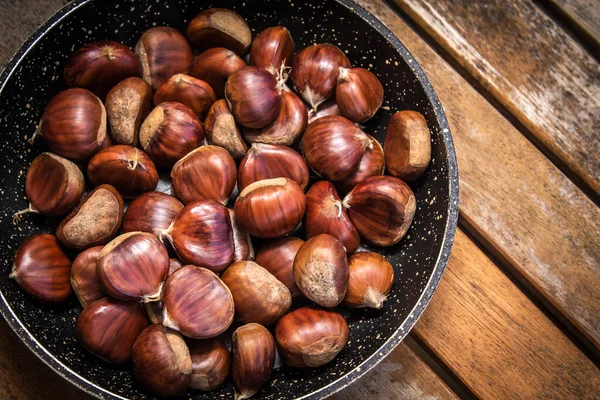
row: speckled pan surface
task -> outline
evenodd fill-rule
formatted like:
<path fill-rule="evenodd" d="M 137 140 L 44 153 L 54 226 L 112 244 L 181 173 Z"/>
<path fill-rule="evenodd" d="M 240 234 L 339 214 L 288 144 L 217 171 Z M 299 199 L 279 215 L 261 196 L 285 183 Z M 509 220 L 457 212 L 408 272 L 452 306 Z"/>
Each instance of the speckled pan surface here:
<path fill-rule="evenodd" d="M 11 60 L 0 77 L 0 126 L 2 161 L 0 165 L 0 186 L 1 218 L 0 251 L 3 262 L 0 271 L 0 311 L 28 347 L 54 370 L 78 387 L 100 398 L 147 399 L 127 368 L 114 368 L 85 352 L 74 338 L 75 319 L 81 310 L 74 296 L 68 303 L 57 307 L 47 307 L 34 302 L 8 277 L 14 251 L 29 236 L 36 233 L 53 232 L 58 222 L 38 216 L 27 216 L 17 225 L 12 224 L 12 213 L 27 207 L 24 190 L 25 174 L 30 163 L 45 147 L 39 142 L 32 146 L 26 141 L 31 137 L 48 101 L 63 88 L 62 72 L 67 57 L 77 48 L 92 41 L 111 39 L 133 47 L 141 33 L 152 26 L 167 25 L 183 30 L 190 18 L 203 9 L 216 6 L 234 9 L 248 20 L 254 34 L 269 26 L 283 24 L 291 31 L 298 49 L 314 43 L 330 42 L 344 50 L 354 65 L 368 68 L 380 77 L 385 89 L 384 108 L 366 124 L 365 130 L 382 142 L 389 117 L 398 110 L 415 109 L 425 115 L 433 135 L 433 160 L 426 177 L 412 186 L 416 194 L 418 207 L 415 220 L 407 236 L 395 247 L 375 250 L 383 253 L 395 267 L 396 279 L 388 301 L 381 311 L 341 310 L 350 323 L 350 342 L 333 362 L 319 369 L 296 370 L 283 367 L 275 370 L 271 382 L 254 398 L 259 399 L 324 398 L 353 382 L 374 366 L 404 338 L 423 311 L 437 286 L 447 262 L 456 226 L 458 211 L 458 175 L 453 145 L 447 122 L 437 98 L 421 69 L 396 37 L 371 15 L 348 0 L 282 1 L 209 1 L 77 0 L 70 3 L 35 32 Z M 182 399 L 234 398 L 231 383 L 212 393 L 189 392 Z M 162 182 L 161 189 L 170 189 Z"/>

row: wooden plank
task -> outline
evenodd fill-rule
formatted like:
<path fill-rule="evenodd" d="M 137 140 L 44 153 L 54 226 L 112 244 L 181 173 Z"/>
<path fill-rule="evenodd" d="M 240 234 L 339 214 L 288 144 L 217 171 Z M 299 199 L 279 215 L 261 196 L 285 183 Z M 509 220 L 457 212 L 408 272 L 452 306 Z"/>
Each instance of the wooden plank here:
<path fill-rule="evenodd" d="M 413 331 L 478 397 L 503 399 L 518 398 L 593 399 L 600 393 L 600 371 L 465 235 L 459 229 L 447 270 L 429 306 Z"/>
<path fill-rule="evenodd" d="M 600 3 L 596 0 L 548 0 L 558 9 L 589 38 L 594 42 L 596 46 L 600 46 Z"/>
<path fill-rule="evenodd" d="M 600 210 L 466 81 L 380 0 L 373 1 L 359 0 L 360 4 L 376 15 L 401 39 L 423 68 L 439 96 L 451 126 L 459 164 L 461 215 L 475 233 L 481 237 L 545 298 L 579 330 L 585 334 L 597 348 L 600 343 Z"/>
<path fill-rule="evenodd" d="M 453 0 L 432 1 L 428 0 L 393 0 L 397 5 L 412 18 L 464 67 L 484 87 L 532 133 L 537 140 L 572 171 L 598 195 L 600 191 L 600 117 L 600 64 L 529 0 L 491 0 L 487 1 Z"/>

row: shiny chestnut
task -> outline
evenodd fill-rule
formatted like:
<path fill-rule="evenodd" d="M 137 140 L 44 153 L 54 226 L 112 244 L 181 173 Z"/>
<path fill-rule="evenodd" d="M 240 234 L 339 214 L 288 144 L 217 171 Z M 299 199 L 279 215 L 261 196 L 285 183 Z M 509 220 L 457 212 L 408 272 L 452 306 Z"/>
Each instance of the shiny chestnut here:
<path fill-rule="evenodd" d="M 247 53 L 252 40 L 251 32 L 245 20 L 238 14 L 233 11 L 222 8 L 211 8 L 201 12 L 192 19 L 188 26 L 186 34 L 189 41 L 193 47 L 201 50 L 205 50 L 214 47 L 220 47 L 229 49 L 241 56 Z"/>
<path fill-rule="evenodd" d="M 291 35 L 287 28 L 280 26 L 273 26 L 265 29 L 256 36 L 252 42 L 250 53 L 250 63 L 258 67 L 267 69 L 276 73 L 279 69 L 281 65 L 291 66 L 294 53 L 295 44 Z"/>
<path fill-rule="evenodd" d="M 231 364 L 231 357 L 228 349 L 222 339 L 216 337 L 211 339 L 201 340 L 192 340 L 188 341 L 188 346 L 192 361 L 192 372 L 190 388 L 205 391 L 212 391 L 223 385 L 229 375 Z"/>
<path fill-rule="evenodd" d="M 380 309 L 385 301 L 394 281 L 394 272 L 392 266 L 382 255 L 372 252 L 358 252 L 349 257 L 349 284 L 343 304 L 350 307 L 367 307 Z"/>
<path fill-rule="evenodd" d="M 350 120 L 357 123 L 365 122 L 372 117 L 382 105 L 384 94 L 383 86 L 377 77 L 371 72 L 362 68 L 345 68 L 341 67 L 339 71 L 338 82 L 336 88 L 335 98 L 341 114 Z"/>
<path fill-rule="evenodd" d="M 204 122 L 204 127 L 208 143 L 221 147 L 228 151 L 231 156 L 236 160 L 242 159 L 248 150 L 248 146 L 242 136 L 241 129 L 235 120 L 227 105 L 226 100 L 220 99 L 212 105 Z"/>
<path fill-rule="evenodd" d="M 212 104 L 217 100 L 215 92 L 209 84 L 204 81 L 185 74 L 177 74 L 172 76 L 169 80 L 159 87 L 154 96 L 154 104 L 157 105 L 163 102 L 178 102 L 187 106 L 197 115 L 200 120 L 203 120 Z"/>
<path fill-rule="evenodd" d="M 262 247 L 256 255 L 256 263 L 260 265 L 268 271 L 286 286 L 290 292 L 293 301 L 303 297 L 302 293 L 298 288 L 295 282 L 293 270 L 294 260 L 299 249 L 305 242 L 297 237 L 288 236 L 277 240 Z"/>
<path fill-rule="evenodd" d="M 336 187 L 340 193 L 340 194 L 345 195 L 357 184 L 372 176 L 383 175 L 385 166 L 384 153 L 380 143 L 375 138 L 370 135 L 367 135 L 371 143 L 367 146 L 356 171 L 349 177 L 342 181 L 336 183 Z"/>
<path fill-rule="evenodd" d="M 112 138 L 116 143 L 135 146 L 139 145 L 139 131 L 142 123 L 152 109 L 152 89 L 148 83 L 141 78 L 131 77 L 120 82 L 110 90 L 106 97 L 105 105 Z"/>
<path fill-rule="evenodd" d="M 137 231 L 150 232 L 158 236 L 162 241 L 161 233 L 168 228 L 173 220 L 179 213 L 183 209 L 184 205 L 178 200 L 172 196 L 159 192 L 149 192 L 138 197 L 131 202 L 124 216 L 122 229 L 124 233 Z"/>
<path fill-rule="evenodd" d="M 244 60 L 231 50 L 221 47 L 217 47 L 206 50 L 195 58 L 190 68 L 189 74 L 194 77 L 209 83 L 219 98 L 224 98 L 225 85 L 229 76 L 247 66 Z"/>
<path fill-rule="evenodd" d="M 82 307 L 85 308 L 89 305 L 105 296 L 97 276 L 96 269 L 97 260 L 103 246 L 97 246 L 85 250 L 78 255 L 73 262 L 71 269 L 70 278 L 71 285 Z"/>

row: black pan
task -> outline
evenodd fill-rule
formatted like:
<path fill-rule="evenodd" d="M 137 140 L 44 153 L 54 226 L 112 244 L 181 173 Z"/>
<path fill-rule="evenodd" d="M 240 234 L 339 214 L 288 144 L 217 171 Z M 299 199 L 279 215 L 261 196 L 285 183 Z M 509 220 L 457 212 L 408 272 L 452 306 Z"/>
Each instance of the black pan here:
<path fill-rule="evenodd" d="M 24 179 L 29 163 L 46 148 L 39 142 L 32 146 L 26 140 L 31 137 L 48 101 L 64 87 L 62 73 L 66 59 L 78 47 L 96 40 L 115 40 L 133 47 L 143 31 L 155 25 L 168 25 L 184 31 L 187 22 L 201 10 L 214 6 L 234 9 L 248 20 L 254 34 L 269 26 L 284 25 L 290 30 L 299 49 L 316 42 L 330 42 L 344 50 L 354 65 L 368 68 L 380 78 L 385 88 L 385 107 L 364 128 L 382 142 L 389 117 L 397 110 L 413 109 L 425 114 L 433 137 L 432 163 L 425 177 L 413 185 L 418 205 L 415 220 L 406 237 L 396 246 L 384 249 L 365 247 L 383 253 L 395 267 L 396 279 L 389 298 L 381 311 L 357 310 L 343 312 L 350 324 L 350 343 L 332 363 L 318 369 L 300 370 L 281 367 L 274 372 L 272 382 L 256 395 L 255 399 L 324 398 L 354 382 L 384 358 L 408 333 L 424 310 L 440 280 L 447 262 L 456 227 L 458 211 L 458 180 L 456 159 L 450 131 L 440 103 L 422 70 L 399 40 L 372 15 L 348 0 L 233 1 L 159 0 L 75 0 L 67 5 L 36 31 L 13 57 L 0 76 L 0 127 L 2 158 L 0 163 L 1 213 L 0 255 L 4 262 L 0 274 L 0 311 L 15 332 L 34 353 L 60 375 L 84 391 L 100 398 L 113 399 L 148 399 L 133 378 L 130 369 L 111 366 L 88 354 L 74 339 L 75 320 L 81 310 L 74 296 L 66 305 L 50 307 L 35 302 L 8 278 L 14 251 L 29 236 L 36 233 L 53 232 L 57 221 L 34 215 L 27 216 L 17 225 L 12 224 L 12 213 L 27 207 L 24 190 Z M 190 392 L 181 398 L 203 399 L 232 398 L 232 384 L 228 384 L 213 393 Z"/>

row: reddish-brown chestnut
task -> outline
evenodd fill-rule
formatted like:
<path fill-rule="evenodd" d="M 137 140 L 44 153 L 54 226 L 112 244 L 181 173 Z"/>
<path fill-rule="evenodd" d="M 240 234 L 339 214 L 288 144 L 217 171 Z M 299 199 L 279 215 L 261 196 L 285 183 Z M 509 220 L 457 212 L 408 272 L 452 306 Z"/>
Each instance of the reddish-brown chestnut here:
<path fill-rule="evenodd" d="M 349 329 L 347 323 L 342 315 L 336 312 L 306 307 L 302 307 L 288 314 L 279 321 L 275 333 L 278 350 L 283 362 L 287 365 L 294 367 L 319 367 L 326 364 L 335 358 L 348 342 Z"/>
<path fill-rule="evenodd" d="M 248 146 L 242 137 L 241 130 L 230 111 L 225 100 L 222 99 L 217 101 L 212 105 L 204 122 L 204 127 L 208 143 L 221 147 L 228 151 L 231 156 L 236 160 L 242 159 L 248 150 Z"/>
<path fill-rule="evenodd" d="M 123 233 L 138 231 L 154 233 L 162 241 L 161 233 L 168 228 L 173 220 L 179 213 L 183 209 L 184 205 L 178 200 L 172 196 L 159 192 L 150 192 L 142 195 L 132 201 L 124 215 L 123 224 Z"/>
<path fill-rule="evenodd" d="M 183 265 L 179 259 L 175 258 L 170 258 L 169 261 L 169 267 L 168 274 L 169 276 L 175 272 L 183 267 Z"/>
<path fill-rule="evenodd" d="M 280 26 L 275 26 L 267 28 L 258 34 L 252 42 L 250 53 L 250 63 L 260 68 L 265 68 L 276 75 L 282 65 L 291 66 L 294 53 L 295 44 L 291 35 L 287 28 Z"/>
<path fill-rule="evenodd" d="M 228 267 L 222 276 L 222 280 L 230 290 L 234 300 L 236 319 L 246 323 L 255 322 L 267 327 L 275 324 L 282 316 L 288 312 L 291 306 L 291 294 L 285 285 L 264 268 L 252 261 L 243 261 L 235 263 Z"/>
<path fill-rule="evenodd" d="M 391 117 L 387 127 L 384 148 L 386 168 L 389 174 L 405 180 L 412 181 L 419 179 L 423 176 L 428 166 L 431 159 L 431 135 L 425 118 L 419 113 L 415 111 L 401 111 L 396 113 Z"/>
<path fill-rule="evenodd" d="M 384 153 L 380 143 L 373 137 L 371 135 L 367 135 L 370 141 L 370 145 L 367 146 L 359 164 L 358 169 L 348 178 L 342 181 L 336 183 L 336 187 L 340 193 L 340 194 L 345 195 L 357 184 L 372 176 L 383 175 L 385 166 Z"/>
<path fill-rule="evenodd" d="M 141 37 L 136 45 L 135 52 L 142 66 L 143 76 L 144 80 L 155 90 L 165 83 L 171 76 L 181 73 L 187 73 L 193 59 L 192 51 L 185 37 L 178 31 L 172 28 L 164 26 L 159 26 L 147 30 Z"/>
<path fill-rule="evenodd" d="M 143 387 L 153 394 L 162 397 L 173 397 L 183 394 L 190 385 L 192 370 L 192 361 L 188 347 L 180 334 L 159 324 L 155 324 L 148 327 L 140 334 L 132 348 L 133 372 Z"/>
<path fill-rule="evenodd" d="M 188 345 L 193 365 L 190 388 L 205 391 L 211 391 L 216 389 L 222 385 L 228 377 L 231 366 L 231 357 L 227 348 L 222 339 L 217 337 L 204 340 L 192 340 L 188 341 Z"/>
<path fill-rule="evenodd" d="M 65 83 L 70 87 L 80 87 L 90 90 L 100 98 L 103 99 L 114 85 L 127 78 L 141 76 L 141 65 L 133 51 L 128 47 L 114 41 L 101 41 L 86 45 L 74 52 L 67 61 L 64 72 Z"/>
<path fill-rule="evenodd" d="M 309 238 L 325 233 L 331 235 L 340 241 L 349 254 L 354 253 L 360 244 L 360 238 L 358 233 L 350 221 L 340 198 L 337 193 L 333 184 L 327 181 L 319 181 L 312 186 L 306 195 L 307 201 L 307 206 L 304 221 L 304 226 L 306 230 L 306 237 Z"/>
<path fill-rule="evenodd" d="M 251 323 L 240 327 L 233 333 L 232 340 L 232 351 L 233 355 L 232 366 L 232 373 L 233 381 L 237 390 L 235 394 L 235 399 L 238 400 L 248 399 L 258 392 L 266 383 L 269 379 L 275 364 L 276 350 L 275 342 L 270 332 L 264 327 L 255 323 Z"/>
<path fill-rule="evenodd" d="M 164 102 L 155 107 L 141 125 L 139 139 L 142 148 L 157 165 L 170 169 L 176 162 L 188 153 L 201 145 L 204 139 L 204 132 L 201 122 L 193 112 L 185 105 L 174 102 Z"/>
<path fill-rule="evenodd" d="M 147 82 L 140 78 L 132 77 L 122 81 L 112 88 L 106 97 L 105 105 L 112 138 L 117 143 L 135 146 L 139 145 L 139 131 L 142 123 L 151 110 L 152 102 L 152 89 Z"/>
<path fill-rule="evenodd" d="M 250 261 L 254 260 L 254 250 L 251 239 L 250 235 L 241 228 L 238 223 L 236 219 L 234 210 L 228 209 L 230 216 L 231 221 L 234 245 L 234 256 L 231 262 L 246 261 Z"/>
<path fill-rule="evenodd" d="M 54 303 L 66 300 L 71 292 L 71 286 L 69 280 L 71 268 L 71 261 L 61 248 L 56 237 L 50 234 L 41 234 L 30 237 L 18 248 L 14 256 L 13 265 L 9 278 L 13 278 L 23 289 L 35 298 L 43 302 Z"/>
<path fill-rule="evenodd" d="M 306 189 L 309 179 L 309 173 L 308 168 L 302 156 L 292 149 L 286 146 L 255 143 L 251 147 L 247 154 L 240 163 L 237 180 L 238 184 L 238 189 L 241 191 L 251 184 L 260 180 L 284 177 L 295 181 L 300 186 L 302 190 Z"/>
<path fill-rule="evenodd" d="M 364 152 L 371 143 L 366 134 L 352 122 L 341 116 L 325 116 L 310 124 L 303 135 L 301 145 L 303 154 L 309 166 L 322 177 L 331 181 L 340 181 L 348 178 L 357 170 Z"/>
<path fill-rule="evenodd" d="M 347 292 L 343 304 L 350 307 L 367 307 L 381 309 L 394 280 L 394 272 L 392 266 L 384 257 L 377 253 L 371 252 L 359 252 L 352 255 L 349 259 L 349 283 Z"/>
<path fill-rule="evenodd" d="M 94 186 L 98 186 L 102 184 L 110 184 L 125 198 L 133 198 L 147 192 L 154 190 L 158 183 L 158 173 L 154 164 L 150 158 L 141 150 L 132 146 L 125 145 L 112 146 L 100 151 L 93 156 L 88 165 L 87 170 L 89 181 Z"/>
<path fill-rule="evenodd" d="M 298 288 L 295 282 L 293 270 L 294 260 L 299 249 L 305 242 L 298 238 L 289 236 L 275 241 L 262 247 L 256 256 L 256 263 L 260 265 L 268 271 L 286 286 L 290 292 L 293 301 L 302 297 L 302 293 Z"/>
<path fill-rule="evenodd" d="M 236 218 L 242 229 L 254 236 L 265 238 L 276 238 L 290 233 L 301 222 L 306 206 L 306 198 L 300 186 L 294 181 L 287 178 L 275 178 L 254 182 L 241 191 L 235 203 L 234 209 L 236 214 Z"/>
<path fill-rule="evenodd" d="M 321 234 L 307 240 L 299 249 L 294 261 L 294 277 L 297 286 L 307 298 L 324 307 L 332 308 L 341 303 L 345 296 L 348 285 L 349 272 L 346 251 L 341 243 L 331 235 Z"/>
<path fill-rule="evenodd" d="M 340 67 L 349 68 L 351 63 L 346 56 L 340 49 L 333 45 L 329 44 L 319 44 L 310 46 L 305 48 L 299 53 L 295 55 L 292 66 L 292 78 L 295 89 L 300 95 L 311 107 L 315 112 L 320 104 L 334 95 L 339 73 Z"/>
<path fill-rule="evenodd" d="M 212 8 L 203 11 L 194 17 L 188 26 L 186 35 L 193 47 L 204 50 L 215 47 L 222 47 L 232 50 L 241 56 L 247 53 L 252 40 L 252 36 L 249 28 L 245 20 L 239 15 L 233 11 L 222 8 Z"/>
<path fill-rule="evenodd" d="M 316 111 L 311 109 L 308 115 L 308 123 L 311 123 L 322 117 L 333 115 L 341 115 L 340 111 L 335 99 L 331 99 L 326 101 L 319 105 Z"/>
<path fill-rule="evenodd" d="M 172 184 L 174 195 L 185 204 L 204 199 L 211 199 L 226 204 L 236 184 L 236 165 L 234 160 L 226 150 L 220 147 L 211 145 L 206 145 L 193 150 L 177 162 L 173 167 L 171 171 Z"/>
<path fill-rule="evenodd" d="M 342 68 L 339 69 L 338 82 L 336 88 L 336 93 L 335 98 L 341 114 L 353 122 L 360 123 L 366 121 L 372 117 L 382 105 L 384 94 L 383 87 L 379 80 L 374 74 L 367 70 L 362 68 Z"/>
<path fill-rule="evenodd" d="M 163 288 L 164 319 L 163 324 L 168 327 L 173 329 L 188 337 L 198 339 L 205 339 L 218 336 L 229 328 L 234 318 L 234 302 L 231 293 L 225 284 L 212 272 L 208 269 L 187 265 L 169 276 Z"/>
<path fill-rule="evenodd" d="M 90 192 L 84 197 L 76 208 L 66 217 L 62 221 L 56 231 L 56 235 L 60 242 L 67 247 L 82 250 L 94 246 L 106 244 L 117 235 L 122 222 L 124 205 L 122 198 L 116 190 L 110 185 L 101 185 Z"/>
<path fill-rule="evenodd" d="M 97 276 L 96 269 L 97 258 L 104 246 L 96 246 L 83 251 L 75 259 L 72 264 L 70 278 L 71 285 L 82 307 L 85 308 L 89 305 L 105 296 Z"/>
<path fill-rule="evenodd" d="M 207 82 L 184 74 L 175 74 L 157 90 L 154 96 L 154 104 L 157 105 L 163 102 L 178 102 L 187 106 L 197 115 L 200 120 L 203 120 L 212 104 L 217 100 L 215 92 Z"/>
<path fill-rule="evenodd" d="M 84 348 L 109 363 L 118 364 L 128 361 L 131 357 L 132 348 L 137 338 L 144 329 L 149 325 L 148 320 L 141 305 L 135 302 L 124 302 L 108 297 L 104 297 L 85 308 L 78 317 L 76 324 L 76 336 Z"/>
<path fill-rule="evenodd" d="M 344 199 L 343 204 L 347 208 L 350 219 L 361 236 L 371 243 L 380 246 L 390 246 L 396 244 L 407 232 L 412 222 L 415 213 L 416 205 L 415 197 L 409 186 L 398 178 L 387 176 L 373 176 L 358 184 L 354 188 Z"/>
<path fill-rule="evenodd" d="M 229 76 L 247 66 L 243 59 L 227 48 L 217 47 L 206 50 L 195 58 L 190 68 L 190 75 L 209 83 L 219 98 L 224 98 L 225 85 Z"/>

